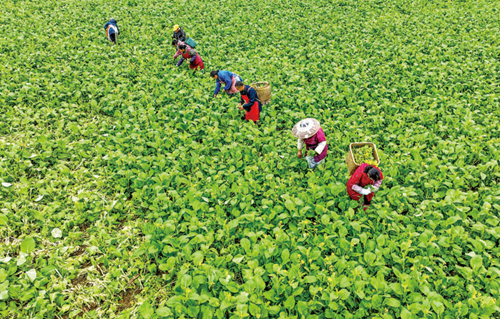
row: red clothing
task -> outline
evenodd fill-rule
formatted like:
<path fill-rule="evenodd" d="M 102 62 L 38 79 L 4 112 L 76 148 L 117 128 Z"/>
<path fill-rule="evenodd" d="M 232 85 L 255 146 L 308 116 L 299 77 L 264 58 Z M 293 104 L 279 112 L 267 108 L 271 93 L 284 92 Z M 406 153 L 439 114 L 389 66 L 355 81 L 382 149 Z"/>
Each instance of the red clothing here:
<path fill-rule="evenodd" d="M 311 149 L 315 150 L 319 143 L 327 141 L 324 132 L 322 128 L 320 128 L 317 133 L 313 136 L 309 138 L 303 140 L 306 146 L 307 150 Z M 314 157 L 315 162 L 319 162 L 325 158 L 327 154 L 328 146 L 326 145 L 321 154 L 319 154 L 315 156 Z"/>
<path fill-rule="evenodd" d="M 352 199 L 357 201 L 363 196 L 351 188 L 354 185 L 359 185 L 360 187 L 364 187 L 368 185 L 373 185 L 374 183 L 368 176 L 364 171 L 368 164 L 364 163 L 357 168 L 355 172 L 350 178 L 347 183 L 347 191 L 349 195 Z M 365 195 L 367 200 L 367 201 L 371 201 L 374 195 L 373 193 L 368 194 L 370 195 Z M 380 182 L 384 179 L 381 171 L 378 167 L 373 166 L 378 170 L 380 174 Z"/>
<path fill-rule="evenodd" d="M 189 66 L 192 69 L 196 69 L 199 67 L 200 70 L 204 69 L 204 64 L 201 58 L 197 52 L 195 50 L 196 54 L 196 58 L 193 63 L 190 63 Z M 189 55 L 190 50 L 186 49 L 184 53 L 181 52 L 181 54 L 184 58 L 184 59 L 189 61 L 191 58 L 190 53 Z M 190 49 L 193 50 L 195 49 Z"/>
<path fill-rule="evenodd" d="M 255 101 L 253 105 L 251 107 L 250 111 L 246 111 L 245 116 L 245 118 L 248 122 L 248 120 L 252 120 L 255 122 L 259 120 L 259 101 Z M 249 97 L 246 95 L 241 95 L 241 97 L 247 104 L 249 101 Z"/>

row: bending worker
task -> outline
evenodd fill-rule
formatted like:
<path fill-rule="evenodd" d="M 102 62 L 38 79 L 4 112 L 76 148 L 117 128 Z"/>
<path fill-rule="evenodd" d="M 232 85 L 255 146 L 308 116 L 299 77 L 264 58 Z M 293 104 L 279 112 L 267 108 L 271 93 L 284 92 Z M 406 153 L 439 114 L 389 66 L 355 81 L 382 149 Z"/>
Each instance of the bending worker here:
<path fill-rule="evenodd" d="M 347 191 L 350 198 L 354 200 L 359 201 L 364 194 L 364 201 L 363 205 L 364 211 L 368 208 L 374 196 L 374 192 L 378 190 L 382 183 L 383 177 L 381 170 L 377 167 L 364 163 L 358 167 L 354 173 L 350 178 L 347 183 Z M 365 187 L 369 185 L 373 186 Z"/>
<path fill-rule="evenodd" d="M 197 69 L 202 70 L 204 69 L 204 65 L 203 61 L 199 55 L 196 51 L 185 44 L 181 44 L 178 46 L 181 54 L 181 58 L 177 64 L 177 68 L 178 67 L 185 61 L 183 60 L 189 60 L 189 66 L 190 68 L 196 70 L 194 71 L 195 73 Z"/>
<path fill-rule="evenodd" d="M 224 85 L 223 91 L 229 94 L 233 94 L 239 92 L 235 85 L 239 81 L 243 81 L 240 76 L 236 74 L 229 71 L 221 70 L 211 71 L 210 76 L 216 80 L 216 87 L 214 93 L 214 98 L 218 95 L 220 91 L 221 85 Z"/>
<path fill-rule="evenodd" d="M 314 156 L 309 155 L 305 157 L 310 169 L 316 169 L 318 165 L 322 163 L 327 154 L 328 148 L 325 135 L 323 129 L 322 129 L 318 120 L 311 118 L 307 118 L 300 121 L 293 127 L 292 132 L 294 136 L 298 139 L 297 145 L 298 151 L 298 158 L 303 158 L 302 150 L 305 144 L 307 150 L 313 150 L 315 154 Z"/>
<path fill-rule="evenodd" d="M 247 120 L 247 121 L 251 120 L 255 122 L 259 120 L 260 111 L 262 110 L 262 105 L 258 97 L 256 90 L 248 85 L 244 85 L 242 81 L 237 81 L 235 84 L 236 89 L 240 92 L 241 96 L 240 103 L 236 106 L 241 110 L 245 110 L 245 115 L 243 119 Z"/>
<path fill-rule="evenodd" d="M 117 25 L 117 21 L 115 19 L 111 18 L 104 26 L 104 28 L 106 31 L 107 36 L 108 40 L 114 43 L 115 44 L 117 44 L 117 37 L 119 34 L 119 29 Z"/>

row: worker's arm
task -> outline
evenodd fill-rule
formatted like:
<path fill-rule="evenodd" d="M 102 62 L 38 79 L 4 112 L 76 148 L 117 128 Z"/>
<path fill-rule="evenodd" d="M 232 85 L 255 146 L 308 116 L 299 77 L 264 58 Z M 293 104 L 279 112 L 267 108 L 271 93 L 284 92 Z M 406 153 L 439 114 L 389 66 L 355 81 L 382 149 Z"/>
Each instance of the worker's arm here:
<path fill-rule="evenodd" d="M 221 84 L 220 80 L 218 79 L 216 79 L 216 87 L 214 92 L 214 96 L 215 96 L 220 92 Z"/>

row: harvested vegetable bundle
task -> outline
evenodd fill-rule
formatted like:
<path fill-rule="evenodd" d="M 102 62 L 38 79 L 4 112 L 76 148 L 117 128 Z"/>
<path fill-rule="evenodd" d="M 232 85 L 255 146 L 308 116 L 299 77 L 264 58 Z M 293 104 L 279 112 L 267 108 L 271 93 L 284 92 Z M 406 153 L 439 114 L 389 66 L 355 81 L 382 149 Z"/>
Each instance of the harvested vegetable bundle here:
<path fill-rule="evenodd" d="M 364 163 L 374 166 L 378 166 L 380 162 L 376 147 L 373 143 L 369 142 L 359 142 L 357 143 L 352 143 L 349 145 L 349 149 L 346 160 L 349 175 L 352 175 L 359 166 Z"/>
<path fill-rule="evenodd" d="M 369 145 L 365 145 L 361 147 L 353 148 L 353 154 L 356 162 L 359 163 L 365 163 L 373 166 L 377 166 L 378 165 L 376 160 L 374 159 L 373 154 L 373 149 Z"/>

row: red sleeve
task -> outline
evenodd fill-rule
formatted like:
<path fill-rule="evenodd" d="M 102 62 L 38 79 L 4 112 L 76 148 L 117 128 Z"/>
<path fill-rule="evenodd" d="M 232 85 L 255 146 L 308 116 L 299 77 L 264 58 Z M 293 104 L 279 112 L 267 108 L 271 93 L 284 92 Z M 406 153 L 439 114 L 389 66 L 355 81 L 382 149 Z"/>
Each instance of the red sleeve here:
<path fill-rule="evenodd" d="M 350 178 L 347 183 L 347 189 L 352 189 L 352 186 L 355 185 L 359 185 L 364 169 L 366 166 L 366 164 L 363 164 L 359 166 L 354 173 Z"/>

